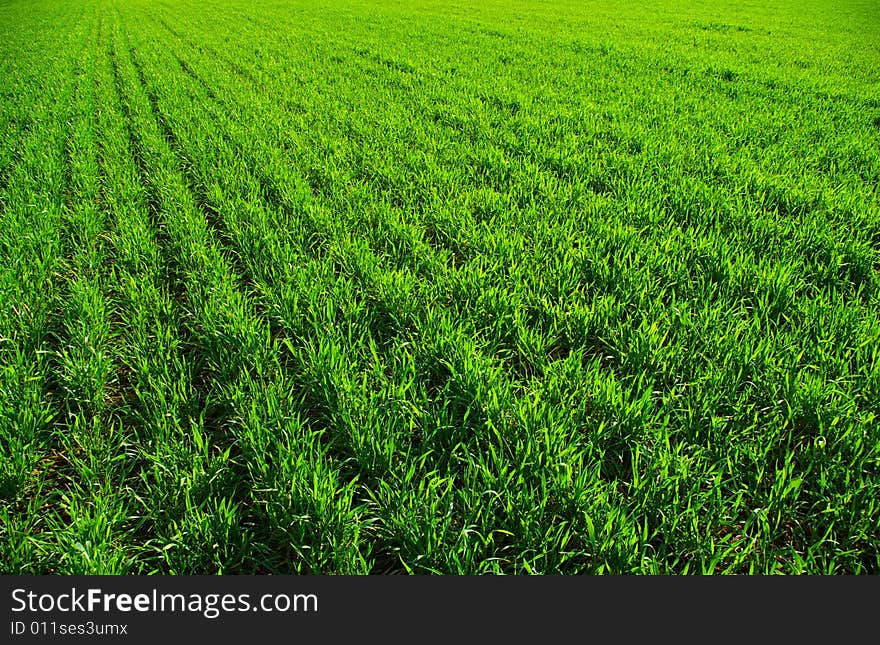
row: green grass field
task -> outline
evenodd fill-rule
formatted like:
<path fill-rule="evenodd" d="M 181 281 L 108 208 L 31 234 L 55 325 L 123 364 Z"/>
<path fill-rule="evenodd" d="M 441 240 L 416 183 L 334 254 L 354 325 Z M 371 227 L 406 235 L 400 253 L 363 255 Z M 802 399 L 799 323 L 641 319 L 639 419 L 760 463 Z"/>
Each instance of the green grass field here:
<path fill-rule="evenodd" d="M 0 0 L 0 573 L 27 573 L 880 573 L 880 5 L 874 0 L 771 0 L 760 2 L 561 0 L 335 0 L 319 4 L 296 0 Z"/>

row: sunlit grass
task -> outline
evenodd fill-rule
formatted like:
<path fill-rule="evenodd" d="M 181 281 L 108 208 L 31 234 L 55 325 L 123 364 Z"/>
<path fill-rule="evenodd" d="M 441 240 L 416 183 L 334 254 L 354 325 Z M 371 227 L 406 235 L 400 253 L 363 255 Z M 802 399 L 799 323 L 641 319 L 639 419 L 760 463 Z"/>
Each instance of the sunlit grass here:
<path fill-rule="evenodd" d="M 878 573 L 880 566 L 880 15 L 873 3 L 779 2 L 757 8 L 674 2 L 505 2 L 474 4 L 427 0 L 405 6 L 367 0 L 317 7 L 295 0 L 198 4 L 79 0 L 0 5 L 0 302 L 7 315 L 0 317 L 0 570 L 7 573 Z"/>

